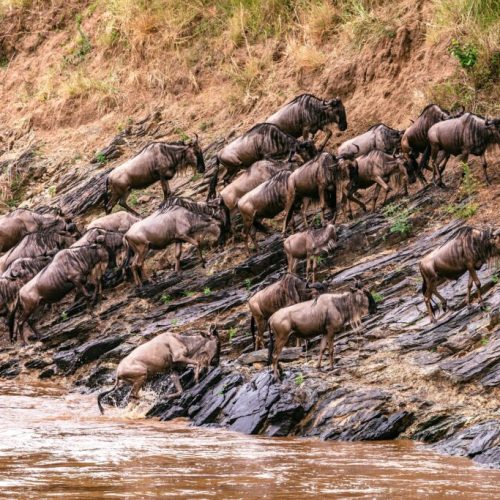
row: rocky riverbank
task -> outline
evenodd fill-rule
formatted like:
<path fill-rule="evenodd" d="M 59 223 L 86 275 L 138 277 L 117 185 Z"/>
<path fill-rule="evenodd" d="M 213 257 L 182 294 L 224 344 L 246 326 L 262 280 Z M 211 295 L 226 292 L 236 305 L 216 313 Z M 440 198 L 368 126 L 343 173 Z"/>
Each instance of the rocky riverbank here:
<path fill-rule="evenodd" d="M 468 456 L 481 464 L 500 468 L 500 351 L 498 270 L 485 266 L 479 274 L 487 310 L 465 304 L 466 278 L 441 286 L 451 308 L 434 325 L 429 322 L 420 291 L 419 259 L 453 234 L 464 222 L 442 218 L 440 210 L 446 192 L 429 187 L 381 211 L 339 225 L 339 248 L 319 263 L 319 277 L 333 291 L 341 290 L 357 278 L 370 287 L 378 302 L 378 313 L 365 319 L 362 335 L 346 330 L 335 339 L 335 370 L 316 370 L 317 340 L 310 343 L 308 352 L 300 348 L 288 348 L 283 356 L 284 377 L 280 384 L 273 381 L 266 365 L 267 351 L 253 352 L 246 301 L 251 293 L 279 277 L 286 268 L 281 236 L 275 232 L 262 240 L 260 254 L 247 257 L 242 242 L 238 238 L 222 252 L 208 252 L 206 269 L 201 268 L 194 252 L 186 252 L 181 275 L 165 269 L 154 257 L 150 261 L 154 271 L 151 282 L 138 290 L 112 271 L 106 277 L 105 300 L 90 312 L 80 303 L 65 302 L 39 320 L 42 339 L 26 348 L 2 343 L 0 349 L 0 376 L 52 378 L 72 385 L 76 390 L 97 392 L 112 383 L 117 362 L 144 340 L 167 330 L 186 331 L 205 330 L 210 322 L 217 322 L 223 343 L 221 365 L 208 373 L 198 386 L 194 386 L 190 369 L 181 375 L 186 392 L 174 401 L 165 398 L 172 389 L 167 375 L 150 382 L 158 397 L 146 416 L 167 420 L 181 416 L 190 418 L 195 425 L 218 425 L 244 433 L 274 436 L 298 435 L 340 440 L 374 440 L 404 438 L 420 440 L 445 453 Z M 86 176 L 63 176 L 55 203 L 77 219 L 101 202 L 100 189 L 106 169 L 91 165 Z M 177 185 L 178 192 L 188 196 L 205 189 L 207 177 Z M 116 158 L 124 136 L 118 136 L 101 154 Z M 106 402 L 126 405 L 126 390 Z M 127 142 L 145 134 L 139 125 L 133 134 L 128 130 Z M 216 141 L 207 152 L 207 165 L 219 145 Z"/>

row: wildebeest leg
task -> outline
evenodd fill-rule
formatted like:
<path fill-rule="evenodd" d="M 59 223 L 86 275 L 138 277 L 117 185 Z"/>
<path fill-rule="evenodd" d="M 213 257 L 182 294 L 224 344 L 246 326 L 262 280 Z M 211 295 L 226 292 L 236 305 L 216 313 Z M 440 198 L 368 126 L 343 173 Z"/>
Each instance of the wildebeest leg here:
<path fill-rule="evenodd" d="M 259 248 L 258 243 L 256 235 L 257 232 L 255 226 L 252 226 L 250 229 L 250 236 L 254 245 L 256 251 L 258 254 Z"/>
<path fill-rule="evenodd" d="M 359 205 L 363 210 L 365 212 L 367 211 L 366 206 L 361 200 L 357 199 L 354 195 L 356 191 L 356 189 L 354 188 L 350 188 L 347 194 L 347 199 L 353 201 Z M 352 218 L 352 211 L 350 214 Z M 351 211 L 351 209 L 349 206 L 349 210 Z"/>
<path fill-rule="evenodd" d="M 467 294 L 467 302 L 469 306 L 471 303 L 471 294 L 472 282 L 474 282 L 476 286 L 478 293 L 479 300 L 482 307 L 484 307 L 484 304 L 481 292 L 481 284 L 476 272 L 476 271 L 473 267 L 469 269 L 469 280 Z"/>
<path fill-rule="evenodd" d="M 332 133 L 331 129 L 327 129 L 327 130 L 325 133 L 325 137 L 318 149 L 318 152 L 322 152 L 330 139 L 332 135 Z"/>
<path fill-rule="evenodd" d="M 440 161 L 438 161 L 440 173 L 440 177 L 441 177 L 444 171 L 450 157 L 450 155 L 444 152 Z"/>
<path fill-rule="evenodd" d="M 334 343 L 333 345 L 334 337 L 334 333 L 333 331 L 329 331 L 327 335 L 330 365 L 330 370 L 334 369 L 333 368 L 334 358 Z"/>
<path fill-rule="evenodd" d="M 428 313 L 432 323 L 436 323 L 436 319 L 432 307 L 431 302 L 433 293 L 436 291 L 436 284 L 434 280 L 426 277 L 422 271 L 421 271 L 423 279 L 423 285 L 422 289 L 424 296 L 424 302 L 427 308 Z"/>
<path fill-rule="evenodd" d="M 142 375 L 134 380 L 133 383 L 129 398 L 129 401 L 133 399 L 133 400 L 137 401 L 139 398 L 139 392 L 141 389 L 146 380 L 147 376 L 146 375 Z"/>
<path fill-rule="evenodd" d="M 481 154 L 481 159 L 484 176 L 487 184 L 491 184 L 491 182 L 488 176 L 487 170 L 487 166 L 486 155 L 484 152 L 482 156 Z"/>
<path fill-rule="evenodd" d="M 184 235 L 178 238 L 187 243 L 189 243 L 196 247 L 203 267 L 205 267 L 205 261 L 203 257 L 201 247 L 201 243 L 199 242 L 195 239 L 187 235 Z M 180 269 L 180 261 L 179 263 L 179 271 Z"/>
<path fill-rule="evenodd" d="M 439 181 L 437 180 L 439 172 L 438 164 L 437 160 L 437 156 L 439 152 L 439 146 L 435 144 L 432 144 L 431 147 L 431 154 L 430 152 L 433 177 L 433 183 L 436 185 L 443 186 L 441 178 L 441 176 L 439 176 Z M 422 171 L 422 167 L 421 165 L 421 169 Z"/>
<path fill-rule="evenodd" d="M 263 349 L 264 347 L 264 339 L 263 341 L 264 334 L 266 327 L 266 322 L 263 317 L 259 316 L 257 319 L 257 329 L 256 346 L 256 350 Z"/>
<path fill-rule="evenodd" d="M 320 371 L 321 367 L 323 355 L 327 345 L 327 339 L 325 335 L 321 338 L 321 340 L 319 350 L 319 356 L 317 366 L 316 368 Z"/>
<path fill-rule="evenodd" d="M 376 203 L 378 199 L 381 188 L 381 186 L 377 184 L 374 191 L 373 198 L 372 208 L 372 212 L 375 212 L 376 204 Z M 387 196 L 387 191 L 386 194 Z"/>
<path fill-rule="evenodd" d="M 141 215 L 127 204 L 127 199 L 129 194 L 129 190 L 121 196 L 119 201 L 119 205 L 126 209 L 129 212 L 139 217 L 141 217 Z"/>
<path fill-rule="evenodd" d="M 275 335 L 275 343 L 273 355 L 273 367 L 274 375 L 276 380 L 280 380 L 280 373 L 279 358 L 282 350 L 288 341 L 290 335 L 294 333 L 292 330 L 282 337 Z"/>
<path fill-rule="evenodd" d="M 308 198 L 303 198 L 302 203 L 302 213 L 303 221 L 305 228 L 308 228 L 307 213 L 311 200 Z"/>
<path fill-rule="evenodd" d="M 164 197 L 164 200 L 167 200 L 170 196 L 171 193 L 169 185 L 168 179 L 161 177 L 160 180 L 161 185 Z"/>
<path fill-rule="evenodd" d="M 312 261 L 312 282 L 315 283 L 316 281 L 316 277 L 317 261 L 317 257 L 318 256 L 314 255 L 311 257 Z"/>
<path fill-rule="evenodd" d="M 181 395 L 183 391 L 183 390 L 179 377 L 176 373 L 172 371 L 170 374 L 170 377 L 172 381 L 173 382 L 177 392 L 171 394 L 165 397 L 168 399 L 173 399 Z"/>
<path fill-rule="evenodd" d="M 181 263 L 182 247 L 182 243 L 180 242 L 176 242 L 175 247 L 175 262 L 176 260 L 175 266 L 175 270 L 176 272 L 180 272 L 181 268 L 180 261 Z"/>
<path fill-rule="evenodd" d="M 384 203 L 386 199 L 389 192 L 390 190 L 391 192 L 391 187 L 379 176 L 378 176 L 374 179 L 377 184 L 377 187 L 381 187 L 385 192 L 385 194 Z M 375 197 L 372 211 L 375 211 L 376 198 Z M 376 190 L 377 199 L 380 191 L 380 188 L 378 191 Z"/>

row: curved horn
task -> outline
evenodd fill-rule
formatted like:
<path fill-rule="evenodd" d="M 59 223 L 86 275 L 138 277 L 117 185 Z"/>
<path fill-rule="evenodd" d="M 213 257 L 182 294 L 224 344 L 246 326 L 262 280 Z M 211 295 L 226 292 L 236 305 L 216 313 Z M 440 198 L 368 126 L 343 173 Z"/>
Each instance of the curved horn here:
<path fill-rule="evenodd" d="M 360 148 L 357 144 L 353 143 L 353 147 L 354 145 L 357 149 L 358 154 L 360 152 Z"/>

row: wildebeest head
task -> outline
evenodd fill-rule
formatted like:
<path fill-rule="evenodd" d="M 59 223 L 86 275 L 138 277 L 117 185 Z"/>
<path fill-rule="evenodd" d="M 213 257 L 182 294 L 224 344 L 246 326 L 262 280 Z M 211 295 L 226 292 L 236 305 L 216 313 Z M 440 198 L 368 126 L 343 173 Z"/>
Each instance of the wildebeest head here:
<path fill-rule="evenodd" d="M 205 345 L 202 349 L 202 354 L 207 356 L 207 362 L 208 366 L 218 366 L 220 359 L 220 355 L 221 345 L 217 327 L 214 323 L 209 326 L 209 330 L 207 334 L 202 334 L 206 339 L 207 341 Z"/>
<path fill-rule="evenodd" d="M 408 176 L 408 180 L 410 184 L 411 184 L 415 183 L 417 179 L 416 176 L 415 167 L 415 163 L 407 160 L 401 153 L 397 153 L 399 154 L 394 154 L 393 156 L 396 160 L 400 166 L 404 168 Z"/>
<path fill-rule="evenodd" d="M 307 283 L 306 285 L 306 289 L 310 298 L 316 298 L 321 294 L 326 292 L 327 288 L 323 283 L 317 282 L 313 282 L 315 283 Z M 309 299 L 304 299 L 300 298 L 303 300 L 307 300 Z"/>
<path fill-rule="evenodd" d="M 304 141 L 298 141 L 297 146 L 295 152 L 301 157 L 304 162 L 306 162 L 310 160 L 316 156 L 318 151 L 313 141 L 311 140 Z"/>
<path fill-rule="evenodd" d="M 377 305 L 375 300 L 370 291 L 365 287 L 364 288 L 359 281 L 355 283 L 355 286 L 350 288 L 350 290 L 354 295 L 356 304 L 360 307 L 366 308 L 369 314 L 374 314 L 377 310 Z"/>
<path fill-rule="evenodd" d="M 488 131 L 489 131 L 493 138 L 493 142 L 499 143 L 500 141 L 500 119 L 486 119 L 485 122 L 485 126 Z"/>
<path fill-rule="evenodd" d="M 338 124 L 339 130 L 344 131 L 347 129 L 347 121 L 345 108 L 340 98 L 338 97 L 325 102 L 326 107 L 325 111 L 332 121 Z"/>
<path fill-rule="evenodd" d="M 491 243 L 492 247 L 496 250 L 494 250 L 497 255 L 500 255 L 500 229 L 497 229 L 492 232 L 491 239 Z"/>
<path fill-rule="evenodd" d="M 218 197 L 210 202 L 208 202 L 208 206 L 213 207 L 217 209 L 217 218 L 220 223 L 220 232 L 217 244 L 220 248 L 224 246 L 227 238 L 231 231 L 231 220 L 230 211 L 228 207 L 226 206 L 222 197 Z"/>
<path fill-rule="evenodd" d="M 199 143 L 198 137 L 195 133 L 195 137 L 187 144 L 186 153 L 186 163 L 195 167 L 198 173 L 205 173 L 205 164 L 203 155 L 201 147 Z"/>

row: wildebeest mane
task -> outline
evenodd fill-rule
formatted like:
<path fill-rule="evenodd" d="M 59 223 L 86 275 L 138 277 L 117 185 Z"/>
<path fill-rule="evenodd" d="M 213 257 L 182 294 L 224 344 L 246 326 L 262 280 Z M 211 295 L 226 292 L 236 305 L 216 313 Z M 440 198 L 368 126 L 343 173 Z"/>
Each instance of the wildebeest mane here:
<path fill-rule="evenodd" d="M 301 298 L 300 296 L 299 289 L 305 288 L 305 283 L 298 277 L 292 273 L 288 273 L 281 279 L 281 284 L 287 296 L 296 303 L 300 302 Z"/>
<path fill-rule="evenodd" d="M 450 241 L 461 239 L 463 247 L 467 253 L 468 253 L 476 260 L 486 261 L 492 257 L 494 251 L 494 247 L 491 242 L 493 234 L 493 230 L 489 228 L 483 229 L 471 226 L 465 226 L 460 228 L 451 235 L 441 246 L 441 247 Z"/>
<path fill-rule="evenodd" d="M 430 108 L 435 106 L 436 107 L 443 113 L 447 115 L 450 115 L 450 113 L 448 110 L 444 109 L 440 106 L 439 105 L 434 103 L 431 103 L 424 107 L 424 108 L 420 114 L 419 117 L 423 116 Z"/>

